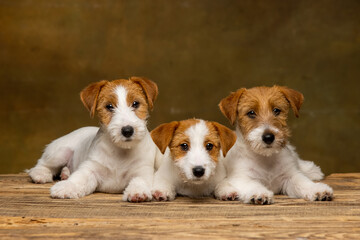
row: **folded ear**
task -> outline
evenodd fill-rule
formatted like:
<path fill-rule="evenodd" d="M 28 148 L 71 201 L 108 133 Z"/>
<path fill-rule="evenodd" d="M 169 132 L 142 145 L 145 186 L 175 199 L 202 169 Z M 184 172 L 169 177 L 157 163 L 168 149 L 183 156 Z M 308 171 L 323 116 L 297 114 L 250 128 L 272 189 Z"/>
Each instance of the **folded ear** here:
<path fill-rule="evenodd" d="M 229 119 L 231 124 L 234 125 L 236 121 L 237 115 L 237 108 L 239 100 L 241 96 L 246 89 L 245 88 L 241 88 L 235 92 L 233 92 L 228 96 L 221 100 L 219 104 L 220 109 L 224 116 L 228 118 Z"/>
<path fill-rule="evenodd" d="M 221 150 L 222 148 L 223 156 L 225 157 L 227 153 L 235 143 L 237 138 L 235 132 L 224 126 L 216 122 L 212 122 L 218 133 L 220 138 Z"/>
<path fill-rule="evenodd" d="M 149 109 L 152 110 L 153 108 L 153 106 L 158 94 L 158 88 L 156 83 L 148 79 L 141 77 L 131 77 L 130 80 L 140 85 L 142 88 L 145 94 L 149 105 Z"/>
<path fill-rule="evenodd" d="M 104 80 L 97 82 L 89 85 L 80 92 L 80 98 L 84 105 L 90 113 L 90 117 L 94 117 L 96 109 L 98 98 L 99 95 L 102 88 L 108 82 L 107 80 Z"/>
<path fill-rule="evenodd" d="M 297 91 L 286 87 L 282 87 L 278 86 L 279 89 L 283 94 L 290 104 L 291 108 L 292 108 L 294 113 L 296 117 L 299 117 L 299 111 L 302 104 L 304 100 L 304 98 L 303 94 Z"/>
<path fill-rule="evenodd" d="M 152 131 L 151 132 L 151 136 L 154 142 L 160 150 L 163 155 L 166 149 L 169 145 L 173 137 L 174 133 L 177 128 L 179 124 L 179 122 L 175 121 L 172 122 L 163 124 L 160 125 Z"/>

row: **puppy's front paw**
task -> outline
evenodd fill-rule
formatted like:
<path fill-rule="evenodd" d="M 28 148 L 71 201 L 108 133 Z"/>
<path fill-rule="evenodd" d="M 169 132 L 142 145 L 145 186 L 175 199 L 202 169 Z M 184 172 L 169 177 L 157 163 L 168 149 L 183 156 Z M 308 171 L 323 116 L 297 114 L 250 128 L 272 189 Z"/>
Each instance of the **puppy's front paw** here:
<path fill-rule="evenodd" d="M 332 188 L 325 184 L 321 183 L 316 183 L 316 186 L 310 190 L 308 194 L 305 195 L 305 199 L 311 201 L 332 201 L 334 197 L 333 196 L 333 192 Z"/>
<path fill-rule="evenodd" d="M 29 170 L 28 169 L 28 173 L 34 183 L 38 183 L 41 184 L 46 183 L 53 182 L 53 176 L 51 171 L 47 168 L 38 166 L 39 167 L 35 167 Z"/>
<path fill-rule="evenodd" d="M 157 190 L 153 190 L 152 193 L 153 198 L 158 201 L 171 201 L 175 199 L 175 193 L 170 192 L 172 191 Z"/>
<path fill-rule="evenodd" d="M 239 194 L 236 189 L 230 188 L 230 189 L 228 188 L 224 189 L 226 188 L 218 189 L 218 187 L 215 191 L 215 197 L 220 200 L 227 201 L 233 201 L 238 200 L 240 199 Z"/>
<path fill-rule="evenodd" d="M 215 198 L 225 201 L 233 201 L 238 200 L 240 199 L 240 195 L 237 189 L 232 186 L 231 184 L 226 181 L 224 181 L 222 182 L 216 186 L 215 191 Z"/>
<path fill-rule="evenodd" d="M 151 201 L 152 199 L 151 191 L 147 185 L 143 180 L 139 179 L 133 179 L 129 184 L 127 188 L 125 189 L 123 197 L 123 201 L 126 201 L 135 203 L 147 201 Z"/>
<path fill-rule="evenodd" d="M 149 201 L 151 200 L 151 196 L 149 199 L 149 195 L 145 193 L 135 193 L 133 194 L 129 194 L 125 197 L 125 194 L 124 197 L 128 202 L 138 203 L 141 202 Z"/>
<path fill-rule="evenodd" d="M 52 198 L 58 198 L 62 199 L 71 198 L 71 199 L 75 198 L 79 198 L 85 196 L 85 193 L 77 189 L 76 185 L 68 180 L 67 180 L 56 183 L 50 190 L 50 194 Z"/>
<path fill-rule="evenodd" d="M 273 201 L 272 197 L 266 194 L 262 194 L 260 195 L 255 195 L 251 198 L 250 202 L 253 204 L 260 205 L 265 205 L 273 203 Z"/>
<path fill-rule="evenodd" d="M 239 200 L 239 194 L 236 192 L 230 192 L 232 193 L 228 193 L 220 196 L 219 199 L 223 200 L 224 201 L 232 201 Z"/>
<path fill-rule="evenodd" d="M 245 199 L 244 198 L 244 203 L 249 203 L 257 205 L 263 205 L 272 204 L 273 202 L 273 193 L 269 191 L 269 192 L 260 193 L 256 193 L 249 195 L 250 196 Z"/>
<path fill-rule="evenodd" d="M 316 196 L 315 201 L 332 201 L 334 197 L 333 198 L 333 193 L 331 192 L 326 191 L 324 192 L 320 192 L 315 194 Z"/>

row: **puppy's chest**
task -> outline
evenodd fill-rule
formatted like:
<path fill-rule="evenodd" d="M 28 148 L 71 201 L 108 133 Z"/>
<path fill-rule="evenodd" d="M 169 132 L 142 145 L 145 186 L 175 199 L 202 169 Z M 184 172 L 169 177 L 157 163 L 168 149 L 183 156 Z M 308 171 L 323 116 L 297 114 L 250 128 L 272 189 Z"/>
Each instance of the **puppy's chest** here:
<path fill-rule="evenodd" d="M 105 166 L 106 170 L 102 176 L 101 181 L 98 187 L 98 191 L 103 191 L 117 193 L 122 192 L 126 188 L 129 183 L 131 179 L 137 176 L 139 167 L 141 167 L 141 159 L 137 158 L 131 158 L 129 159 L 119 159 L 112 161 L 108 162 Z"/>
<path fill-rule="evenodd" d="M 180 183 L 176 188 L 176 192 L 180 195 L 192 197 L 199 197 L 208 196 L 212 194 L 215 188 L 215 184 L 213 181 L 209 181 L 209 182 L 197 185 L 198 184 L 192 184 Z"/>
<path fill-rule="evenodd" d="M 284 180 L 287 176 L 288 169 L 287 166 L 277 161 L 272 162 L 274 163 L 268 164 L 254 164 L 250 169 L 250 176 L 255 180 L 259 181 L 264 185 L 270 190 L 276 193 L 281 191 L 281 190 Z"/>

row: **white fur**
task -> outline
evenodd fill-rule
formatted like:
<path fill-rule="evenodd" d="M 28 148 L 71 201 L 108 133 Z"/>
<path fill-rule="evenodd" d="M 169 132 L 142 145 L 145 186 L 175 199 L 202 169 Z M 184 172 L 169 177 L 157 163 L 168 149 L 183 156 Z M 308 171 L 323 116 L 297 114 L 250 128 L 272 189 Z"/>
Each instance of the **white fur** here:
<path fill-rule="evenodd" d="M 47 146 L 42 156 L 39 160 L 36 166 L 28 171 L 30 176 L 34 182 L 39 183 L 52 182 L 55 175 L 58 174 L 63 167 L 68 167 L 63 171 L 65 178 L 69 171 L 71 174 L 68 179 L 57 183 L 50 190 L 52 198 L 77 198 L 82 197 L 97 191 L 111 193 L 119 193 L 124 192 L 123 201 L 138 201 L 151 200 L 151 185 L 153 178 L 155 158 L 159 151 L 153 142 L 149 133 L 146 127 L 146 121 L 138 118 L 131 107 L 127 105 L 126 100 L 127 92 L 125 88 L 121 86 L 115 89 L 118 99 L 117 107 L 115 107 L 111 121 L 107 126 L 103 124 L 100 128 L 92 127 L 87 127 L 77 130 L 54 141 Z M 132 126 L 135 130 L 134 134 L 129 141 L 121 135 L 121 128 L 128 125 Z"/>
<path fill-rule="evenodd" d="M 293 147 L 289 144 L 270 155 L 266 156 L 254 151 L 246 142 L 238 128 L 236 131 L 237 137 L 237 141 L 233 147 L 229 152 L 224 162 L 228 175 L 216 190 L 216 195 L 224 199 L 224 196 L 235 193 L 241 201 L 246 203 L 265 204 L 273 203 L 273 194 L 283 193 L 293 198 L 303 198 L 309 200 L 320 200 L 323 198 L 332 198 L 333 190 L 326 184 L 313 182 L 312 180 L 322 180 L 323 174 L 318 166 L 311 162 L 302 160 L 299 158 Z"/>
<path fill-rule="evenodd" d="M 220 150 L 218 161 L 216 164 L 209 155 L 204 146 L 204 138 L 208 133 L 208 129 L 204 121 L 202 119 L 200 122 L 188 128 L 184 133 L 190 138 L 190 146 L 189 150 L 184 157 L 175 161 L 172 158 L 168 147 L 165 153 L 163 161 L 159 169 L 155 174 L 152 194 L 163 200 L 173 200 L 177 194 L 192 197 L 199 197 L 212 195 L 217 184 L 225 177 L 226 173 L 222 161 L 222 154 Z M 195 166 L 201 166 L 206 169 L 203 176 L 199 178 L 194 176 L 192 170 Z"/>

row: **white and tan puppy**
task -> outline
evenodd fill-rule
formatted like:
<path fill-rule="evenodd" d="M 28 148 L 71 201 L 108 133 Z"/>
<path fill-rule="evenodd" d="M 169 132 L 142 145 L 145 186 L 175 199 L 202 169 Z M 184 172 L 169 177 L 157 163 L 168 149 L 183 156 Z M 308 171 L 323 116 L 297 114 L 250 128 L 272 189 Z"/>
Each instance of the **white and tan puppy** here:
<path fill-rule="evenodd" d="M 28 171 L 30 176 L 35 183 L 53 182 L 53 177 L 61 173 L 61 178 L 66 179 L 55 184 L 50 190 L 52 198 L 77 198 L 85 196 L 95 191 L 111 193 L 119 193 L 124 192 L 123 200 L 134 202 L 148 201 L 152 199 L 151 190 L 151 184 L 153 180 L 155 156 L 159 151 L 153 142 L 146 126 L 149 113 L 157 96 L 158 90 L 156 83 L 146 79 L 137 77 L 110 81 L 102 81 L 91 84 L 83 90 L 80 95 L 82 101 L 93 117 L 96 112 L 100 120 L 100 128 L 94 127 L 87 127 L 79 129 L 50 143 L 39 160 L 36 166 Z"/>
<path fill-rule="evenodd" d="M 273 87 L 257 87 L 249 89 L 241 88 L 222 100 L 219 105 L 221 111 L 230 121 L 232 125 L 236 124 L 237 141 L 225 160 L 225 165 L 228 171 L 228 177 L 217 188 L 217 195 L 224 200 L 233 200 L 238 199 L 246 203 L 263 204 L 272 204 L 274 194 L 280 193 L 285 194 L 293 198 L 302 198 L 312 201 L 329 201 L 333 199 L 333 190 L 326 184 L 313 182 L 312 180 L 320 180 L 324 177 L 319 167 L 312 162 L 301 160 L 288 141 L 290 131 L 287 125 L 287 117 L 290 106 L 298 118 L 304 95 L 286 87 L 275 86 Z"/>
<path fill-rule="evenodd" d="M 192 197 L 198 197 L 209 196 L 214 193 L 215 187 L 221 180 L 225 178 L 226 174 L 222 161 L 223 156 L 225 156 L 236 140 L 236 136 L 234 132 L 219 123 L 206 121 L 197 119 L 191 119 L 187 120 L 170 122 L 159 126 L 150 133 L 155 143 L 159 148 L 161 152 L 165 154 L 159 169 L 155 174 L 153 188 L 152 192 L 153 198 L 159 201 L 166 200 L 170 201 L 175 199 L 176 194 Z"/>

